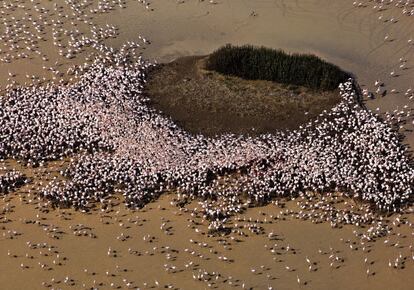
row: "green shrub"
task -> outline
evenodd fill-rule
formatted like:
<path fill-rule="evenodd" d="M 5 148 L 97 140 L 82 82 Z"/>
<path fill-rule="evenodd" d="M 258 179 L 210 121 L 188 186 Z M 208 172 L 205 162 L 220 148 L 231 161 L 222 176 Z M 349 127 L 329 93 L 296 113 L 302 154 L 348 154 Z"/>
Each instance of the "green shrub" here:
<path fill-rule="evenodd" d="M 238 46 L 226 45 L 213 52 L 209 57 L 206 64 L 206 69 L 216 71 L 223 74 L 237 76 L 245 79 L 256 80 L 266 80 L 293 85 L 302 86 L 317 90 L 333 90 L 337 88 L 340 83 L 346 81 L 351 75 L 343 71 L 338 67 L 321 59 L 316 56 L 305 54 L 288 54 L 281 50 L 276 50 L 263 47 L 256 47 L 248 45 L 244 46 Z"/>

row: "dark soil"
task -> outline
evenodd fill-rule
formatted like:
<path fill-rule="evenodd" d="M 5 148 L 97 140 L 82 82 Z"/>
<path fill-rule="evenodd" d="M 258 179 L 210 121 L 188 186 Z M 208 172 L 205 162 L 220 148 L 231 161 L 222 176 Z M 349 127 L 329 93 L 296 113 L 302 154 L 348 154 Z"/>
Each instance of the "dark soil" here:
<path fill-rule="evenodd" d="M 295 129 L 310 119 L 314 118 L 324 110 L 328 110 L 340 101 L 338 91 L 328 91 L 324 92 L 316 91 L 302 87 L 285 85 L 268 81 L 254 80 L 246 80 L 231 76 L 225 76 L 215 72 L 204 70 L 204 64 L 206 57 L 184 57 L 167 64 L 162 64 L 152 69 L 149 75 L 146 91 L 151 100 L 152 106 L 170 117 L 182 127 L 192 133 L 201 133 L 208 136 L 230 133 L 255 135 L 273 132 L 277 130 Z"/>

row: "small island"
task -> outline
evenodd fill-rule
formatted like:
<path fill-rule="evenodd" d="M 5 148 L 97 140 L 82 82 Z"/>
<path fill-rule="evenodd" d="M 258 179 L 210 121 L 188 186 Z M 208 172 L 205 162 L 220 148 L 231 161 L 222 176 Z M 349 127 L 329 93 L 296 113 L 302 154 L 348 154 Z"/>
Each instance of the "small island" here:
<path fill-rule="evenodd" d="M 206 56 L 191 56 L 179 58 L 170 63 L 158 65 L 150 71 L 146 91 L 154 108 L 163 112 L 188 131 L 195 134 L 201 133 L 207 136 L 214 136 L 228 133 L 254 135 L 274 132 L 278 130 L 292 130 L 336 105 L 340 100 L 337 88 L 340 83 L 347 80 L 351 75 L 313 55 L 289 54 L 282 51 L 261 47 L 245 46 L 239 47 L 227 45 Z"/>

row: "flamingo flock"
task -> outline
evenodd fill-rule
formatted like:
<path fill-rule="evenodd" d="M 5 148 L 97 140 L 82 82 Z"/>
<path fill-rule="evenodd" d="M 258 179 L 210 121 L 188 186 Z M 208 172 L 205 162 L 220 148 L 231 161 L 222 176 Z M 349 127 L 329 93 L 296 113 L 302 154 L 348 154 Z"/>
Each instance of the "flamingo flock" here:
<path fill-rule="evenodd" d="M 172 120 L 151 108 L 143 91 L 148 68 L 154 65 L 142 59 L 131 62 L 125 49 L 95 60 L 85 73 L 74 84 L 21 87 L 9 91 L 1 98 L 0 119 L 0 133 L 3 138 L 0 149 L 0 157 L 18 159 L 30 166 L 44 165 L 49 161 L 77 155 L 74 162 L 63 174 L 66 178 L 55 180 L 41 191 L 41 195 L 57 204 L 85 209 L 117 192 L 124 194 L 126 206 L 133 208 L 141 207 L 166 192 L 175 191 L 179 196 L 191 199 L 197 197 L 203 200 L 203 211 L 218 228 L 221 220 L 240 211 L 248 204 L 263 204 L 281 196 L 293 198 L 308 191 L 325 192 L 345 192 L 351 196 L 371 203 L 380 210 L 393 212 L 404 206 L 412 196 L 414 171 L 397 132 L 392 128 L 392 123 L 363 108 L 358 102 L 358 94 L 352 80 L 340 85 L 341 102 L 329 111 L 325 111 L 316 119 L 291 132 L 281 132 L 254 137 L 226 135 L 209 138 L 202 135 L 192 135 L 177 126 Z"/>

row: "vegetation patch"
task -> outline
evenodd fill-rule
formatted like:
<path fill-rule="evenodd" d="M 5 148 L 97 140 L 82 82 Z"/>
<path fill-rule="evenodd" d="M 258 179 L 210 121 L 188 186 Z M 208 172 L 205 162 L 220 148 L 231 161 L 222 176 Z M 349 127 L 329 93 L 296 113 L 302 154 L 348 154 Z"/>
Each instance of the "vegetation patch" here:
<path fill-rule="evenodd" d="M 263 47 L 255 47 L 250 45 L 238 46 L 226 45 L 212 53 L 208 58 L 205 68 L 227 75 L 237 76 L 249 80 L 266 80 L 281 83 L 306 87 L 317 90 L 335 90 L 340 83 L 347 81 L 351 76 L 349 73 L 343 71 L 338 67 L 323 60 L 316 56 L 307 54 L 288 54 L 281 50 L 277 50 Z"/>

